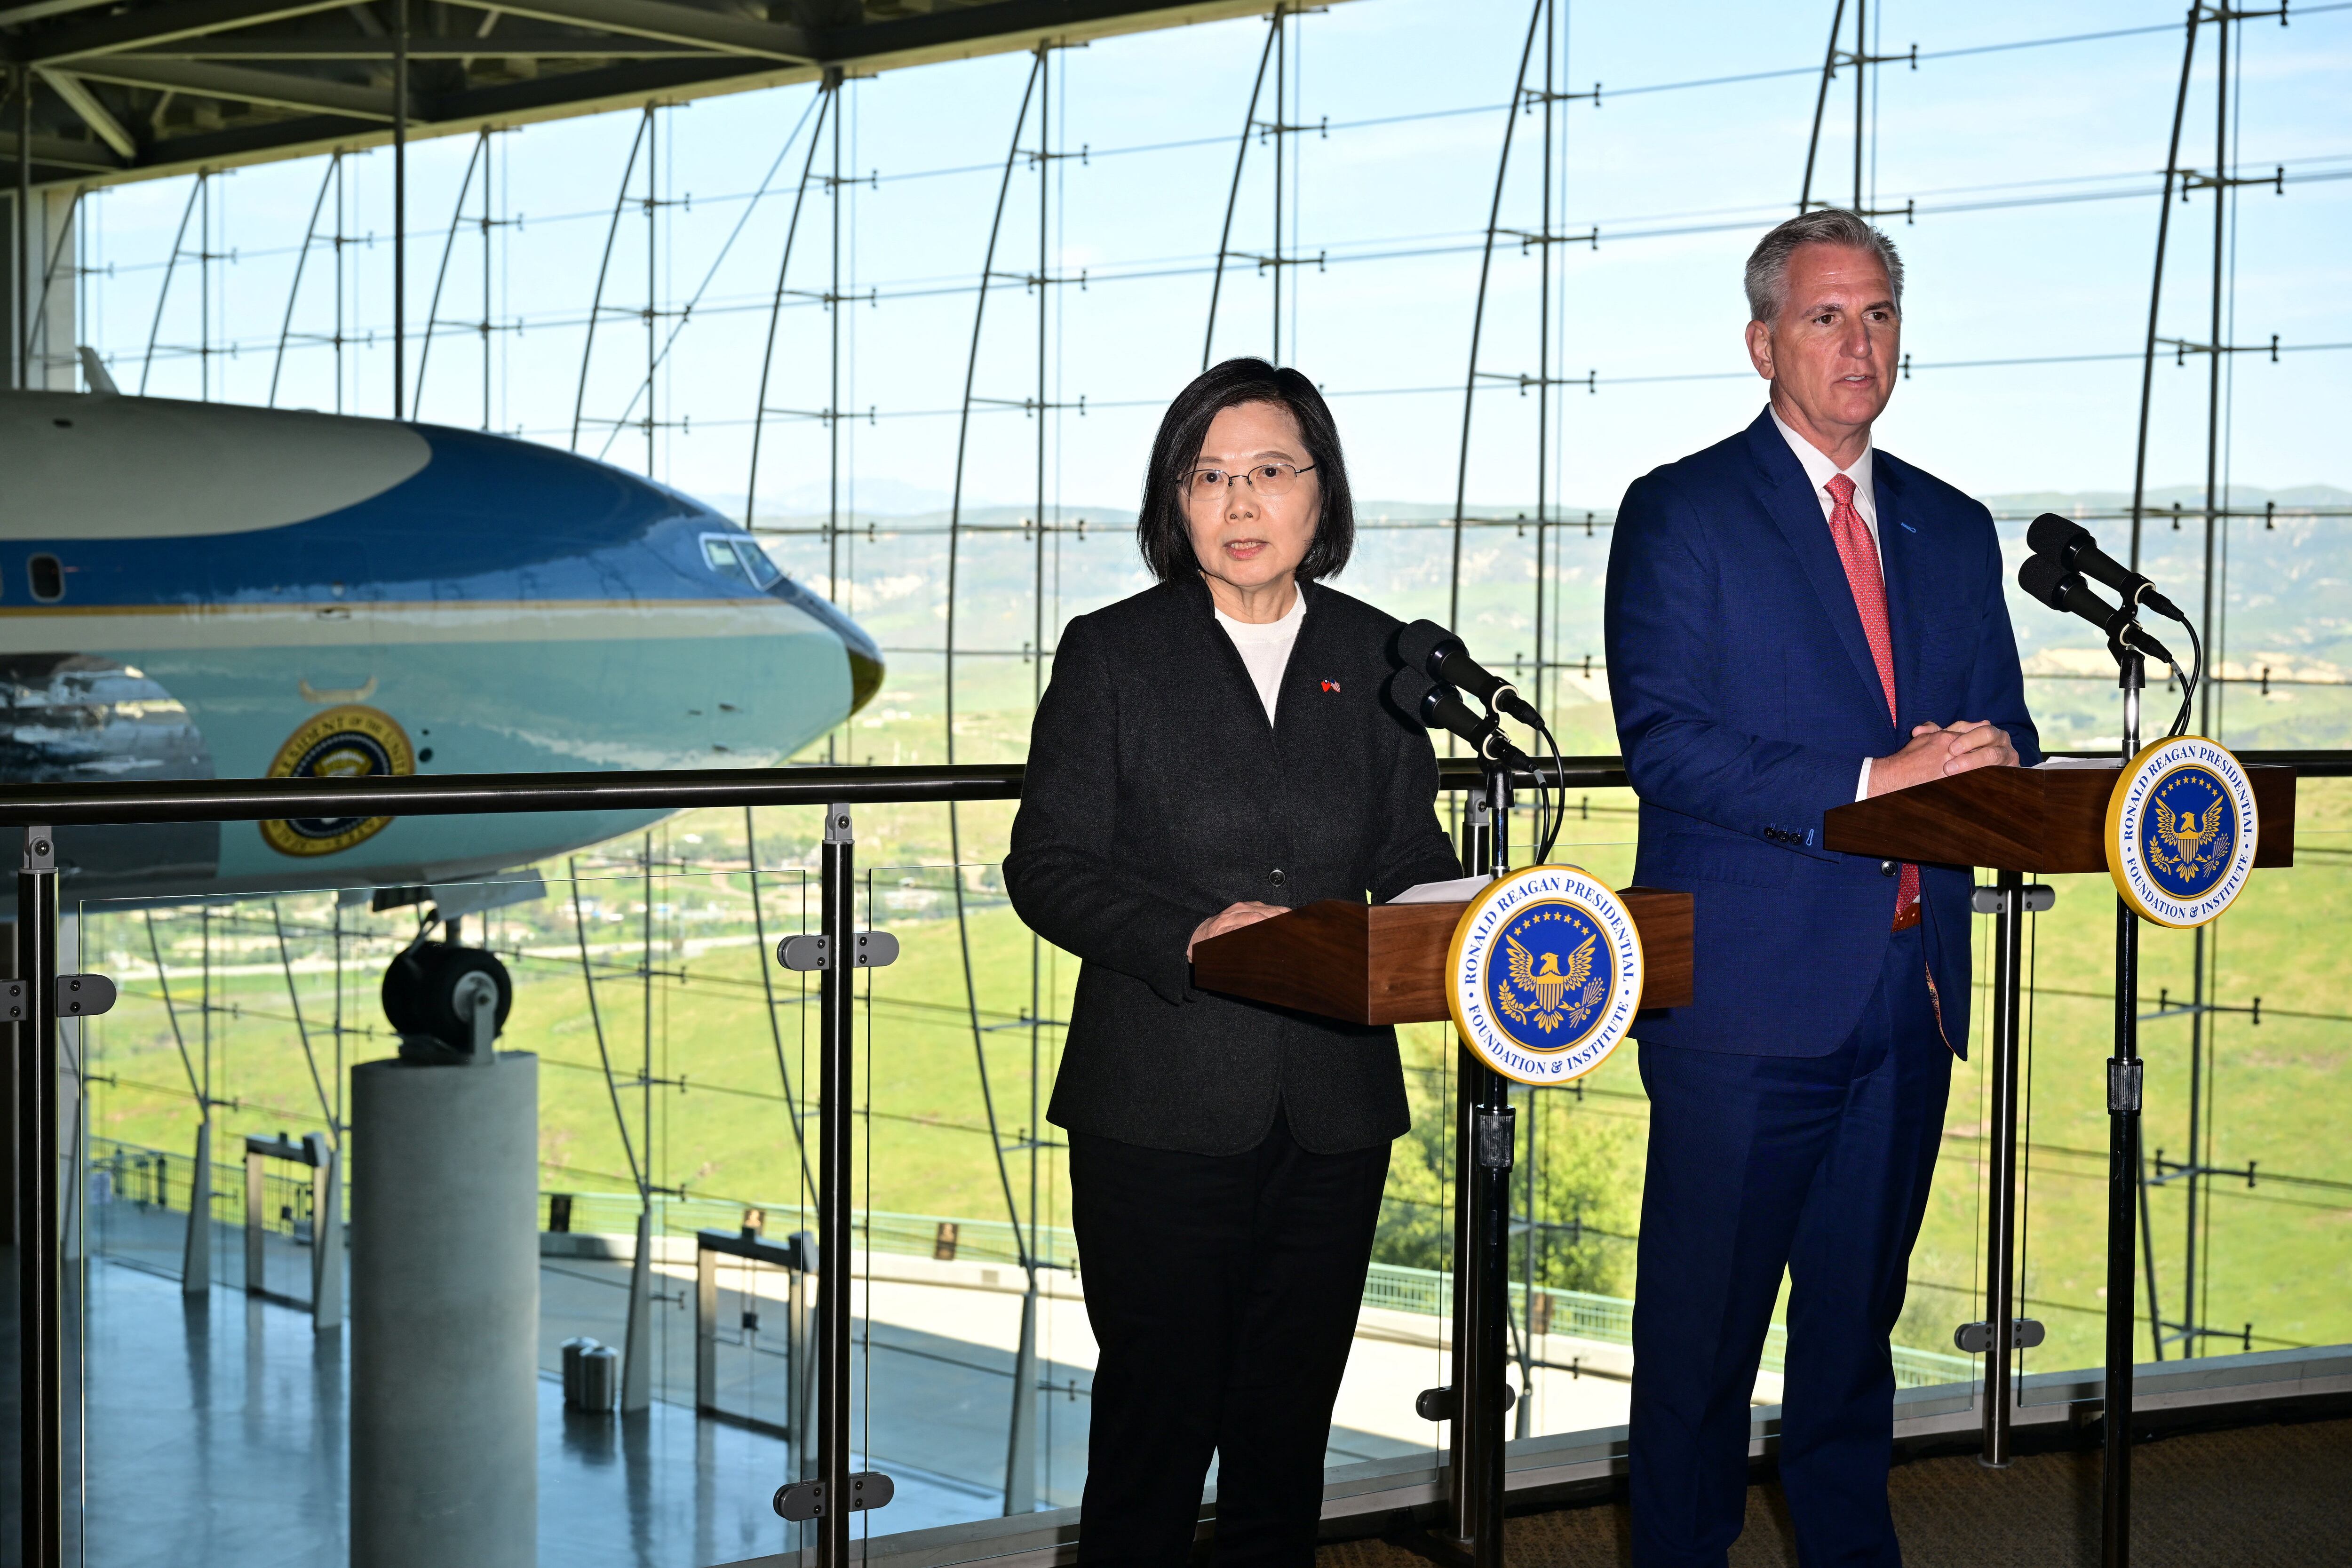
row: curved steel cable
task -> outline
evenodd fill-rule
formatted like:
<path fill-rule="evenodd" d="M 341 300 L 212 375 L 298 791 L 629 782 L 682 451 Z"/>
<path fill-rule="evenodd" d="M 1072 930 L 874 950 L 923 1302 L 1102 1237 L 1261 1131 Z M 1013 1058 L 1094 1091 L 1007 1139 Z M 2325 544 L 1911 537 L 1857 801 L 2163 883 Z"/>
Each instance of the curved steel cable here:
<path fill-rule="evenodd" d="M 178 226 L 159 290 L 155 310 L 143 358 L 139 390 L 141 396 L 145 394 L 163 316 L 184 237 L 184 231 L 205 189 L 208 173 L 201 170 L 197 174 Z"/>
<path fill-rule="evenodd" d="M 2192 0 L 2187 15 L 2184 50 L 2160 197 L 2158 231 L 2155 249 L 2136 445 L 2135 473 L 2130 510 L 2129 563 L 2136 571 L 2139 563 L 2155 352 L 2175 175 L 2179 173 L 2179 156 L 2200 14 L 2199 0 Z"/>
<path fill-rule="evenodd" d="M 308 223 L 303 242 L 299 251 L 274 359 L 267 406 L 275 407 L 285 354 L 289 339 L 291 320 L 296 309 L 309 251 L 317 237 L 318 219 L 329 191 L 335 184 L 343 153 L 338 148 L 331 154 Z"/>
<path fill-rule="evenodd" d="M 614 422 L 598 456 L 601 459 L 642 400 L 650 393 L 655 374 L 663 365 L 727 258 L 761 201 L 772 191 L 775 176 L 809 119 L 825 95 L 822 91 L 813 98 L 793 127 L 756 191 L 751 196 L 732 230 L 719 249 L 699 285 L 685 303 L 663 344 L 618 419 Z M 786 251 L 788 259 L 791 240 L 788 235 Z M 803 190 L 807 174 L 803 170 Z"/>
<path fill-rule="evenodd" d="M 1826 97 L 1834 71 L 1838 36 L 1842 26 L 1845 0 L 1837 0 L 1830 30 L 1809 140 L 1805 169 L 1799 206 L 1800 214 L 1811 209 L 1811 190 L 1815 171 L 1821 132 L 1825 111 Z"/>
<path fill-rule="evenodd" d="M 839 88 L 839 77 L 828 74 L 827 84 L 815 100 L 818 118 L 813 130 L 794 197 L 794 201 L 780 260 L 762 360 L 751 439 L 744 518 L 745 528 L 751 528 L 756 508 L 756 485 L 774 345 L 785 289 L 786 277 L 817 148 L 823 140 L 826 115 L 833 111 L 833 100 Z"/>
<path fill-rule="evenodd" d="M 483 162 L 491 132 L 486 127 L 479 132 L 462 177 L 436 273 L 409 410 L 411 417 L 420 417 L 427 367 L 449 260 L 478 164 Z M 487 229 L 484 243 L 488 244 Z"/>
<path fill-rule="evenodd" d="M 1222 286 L 1239 190 L 1251 136 L 1256 125 L 1255 113 L 1261 96 L 1265 77 L 1285 15 L 1284 6 L 1277 5 L 1271 15 L 1269 29 L 1257 68 L 1237 150 L 1234 170 L 1218 246 L 1205 331 L 1202 366 L 1204 372 L 1209 368 Z"/>
<path fill-rule="evenodd" d="M 574 923 L 583 983 L 603 1073 L 632 1181 L 642 1202 L 649 1206 L 651 1194 L 649 1173 L 641 1171 L 627 1126 L 601 1018 L 584 927 L 584 916 L 581 907 L 576 858 L 567 858 L 568 895 Z"/>
<path fill-rule="evenodd" d="M 1549 0 L 1535 0 L 1515 79 L 1512 99 L 1506 111 L 1507 121 L 1483 247 L 1469 350 L 1451 549 L 1448 626 L 1459 624 L 1461 566 L 1469 446 L 1477 381 L 1477 363 L 1500 207 L 1516 126 L 1527 90 L 1526 79 L 1532 50 Z"/>
<path fill-rule="evenodd" d="M 203 1116 L 209 1117 L 210 1104 L 192 1058 L 189 1053 L 155 932 L 154 911 L 144 910 L 146 934 L 157 976 L 160 995 L 164 1005 L 168 1023 L 190 1084 L 192 1093 Z"/>
<path fill-rule="evenodd" d="M 600 264 L 586 329 L 586 336 L 575 400 L 569 447 L 576 453 L 588 372 L 593 353 L 597 322 L 602 312 L 602 300 L 619 221 L 627 203 L 627 189 L 652 121 L 653 108 L 649 103 L 640 118 L 618 189 Z"/>
<path fill-rule="evenodd" d="M 290 952 L 278 900 L 271 900 L 272 921 L 293 1021 L 325 1120 L 330 1145 L 339 1147 L 341 1130 L 312 1047 L 291 967 Z"/>
<path fill-rule="evenodd" d="M 805 1131 L 782 1040 L 773 981 L 773 965 L 766 941 L 762 903 L 761 897 L 753 807 L 744 807 L 747 852 L 747 874 L 755 925 L 755 942 L 772 1044 L 800 1166 L 803 1194 L 814 1194 L 816 1188 L 805 1144 Z"/>
<path fill-rule="evenodd" d="M 1020 156 L 1020 141 L 1045 61 L 1045 45 L 1035 54 L 1008 149 L 981 273 L 960 418 L 948 541 L 945 673 L 945 743 L 949 765 L 954 763 L 954 645 L 961 504 L 979 347 L 1011 176 Z M 1010 1181 L 984 1050 L 984 1038 L 979 1020 L 963 882 L 959 809 L 950 802 L 950 875 L 955 903 L 960 954 L 976 1060 L 992 1147 L 1021 1267 L 1034 1283 L 1036 1262 L 1023 1228 Z M 1040 201 L 1045 200 L 1045 161 L 1040 157 Z"/>
<path fill-rule="evenodd" d="M 34 332 L 39 333 L 42 356 L 52 363 L 58 359 L 56 347 L 49 335 L 47 308 L 49 297 L 67 247 L 74 237 L 74 224 L 81 200 L 90 187 L 85 184 L 74 187 L 62 222 L 58 226 L 56 243 L 50 247 L 46 262 L 42 265 L 39 285 L 27 317 L 28 324 L 25 340 L 29 352 Z M 69 344 L 66 359 L 69 363 L 77 357 L 78 344 Z M 37 260 L 40 247 L 37 237 L 31 247 Z"/>

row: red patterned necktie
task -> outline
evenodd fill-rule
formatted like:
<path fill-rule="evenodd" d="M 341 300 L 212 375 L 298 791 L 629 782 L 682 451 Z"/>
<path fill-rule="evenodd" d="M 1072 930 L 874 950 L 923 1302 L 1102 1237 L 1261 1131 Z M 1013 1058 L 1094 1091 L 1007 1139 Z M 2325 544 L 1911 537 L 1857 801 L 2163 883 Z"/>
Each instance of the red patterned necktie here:
<path fill-rule="evenodd" d="M 1899 723 L 1885 593 L 1876 543 L 1853 504 L 1855 483 L 1843 473 L 1833 475 L 1823 487 L 1834 501 L 1829 523 L 1887 700 L 1891 721 Z M 1900 868 L 1893 929 L 1905 929 L 1919 921 L 1919 885 L 1917 866 L 1906 862 Z"/>

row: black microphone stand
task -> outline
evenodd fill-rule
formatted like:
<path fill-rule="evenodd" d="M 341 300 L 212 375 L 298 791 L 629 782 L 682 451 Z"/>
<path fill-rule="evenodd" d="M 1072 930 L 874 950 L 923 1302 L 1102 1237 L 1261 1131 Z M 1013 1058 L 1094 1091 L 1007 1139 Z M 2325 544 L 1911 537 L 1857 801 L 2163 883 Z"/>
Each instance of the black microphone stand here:
<path fill-rule="evenodd" d="M 2137 1049 L 2140 919 L 2118 893 L 2116 901 L 2114 1049 L 2107 1065 L 2107 1105 L 2110 1121 L 2107 1220 L 2105 1352 L 2103 1388 L 2102 1568 L 2125 1568 L 2129 1560 L 2131 1434 L 2137 1290 L 2135 1248 L 2140 1178 L 2143 1064 Z M 2139 750 L 2147 659 L 2129 638 L 2136 620 L 2111 637 L 2108 648 L 2117 660 L 2124 709 L 2121 754 L 2126 769 Z"/>
<path fill-rule="evenodd" d="M 1452 1420 L 1445 1542 L 1474 1568 L 1501 1568 L 1506 1415 L 1515 1400 L 1505 1377 L 1507 1352 L 1509 1184 L 1516 1144 L 1516 1110 L 1508 1105 L 1508 1082 L 1457 1041 L 1454 1312 L 1450 1386 L 1423 1392 L 1416 1405 L 1424 1418 Z M 1509 765 L 1481 750 L 1482 784 L 1464 819 L 1461 856 L 1465 874 L 1499 877 L 1508 867 L 1508 816 L 1512 800 Z"/>

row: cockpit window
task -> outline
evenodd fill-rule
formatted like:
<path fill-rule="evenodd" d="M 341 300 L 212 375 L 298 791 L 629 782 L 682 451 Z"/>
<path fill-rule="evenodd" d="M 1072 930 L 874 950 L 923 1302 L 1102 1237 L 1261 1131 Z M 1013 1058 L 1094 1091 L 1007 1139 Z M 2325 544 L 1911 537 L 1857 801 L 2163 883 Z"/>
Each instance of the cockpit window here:
<path fill-rule="evenodd" d="M 731 534 L 707 534 L 700 537 L 706 563 L 719 574 L 764 591 L 783 576 L 761 546 L 746 536 Z"/>
<path fill-rule="evenodd" d="M 759 543 L 748 538 L 738 538 L 734 542 L 753 585 L 763 590 L 773 584 L 782 574 Z"/>
<path fill-rule="evenodd" d="M 732 541 L 726 535 L 704 535 L 701 542 L 707 565 L 721 575 L 748 584 L 751 581 L 734 549 Z"/>

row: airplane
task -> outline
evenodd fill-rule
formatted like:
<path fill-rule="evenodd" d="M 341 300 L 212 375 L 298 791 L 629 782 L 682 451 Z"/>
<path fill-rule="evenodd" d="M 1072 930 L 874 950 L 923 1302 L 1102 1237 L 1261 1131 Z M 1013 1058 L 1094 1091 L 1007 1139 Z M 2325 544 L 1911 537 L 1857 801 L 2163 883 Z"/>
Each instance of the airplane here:
<path fill-rule="evenodd" d="M 743 527 L 684 493 L 606 464 L 530 441 L 425 424 L 121 395 L 87 352 L 90 392 L 0 391 L 0 783 L 764 766 L 782 761 L 868 702 L 886 670 L 876 642 L 840 610 L 778 569 Z M 414 818 L 376 817 L 60 829 L 63 898 L 145 904 L 325 889 L 414 889 L 467 882 L 643 829 L 670 814 L 643 810 Z"/>

